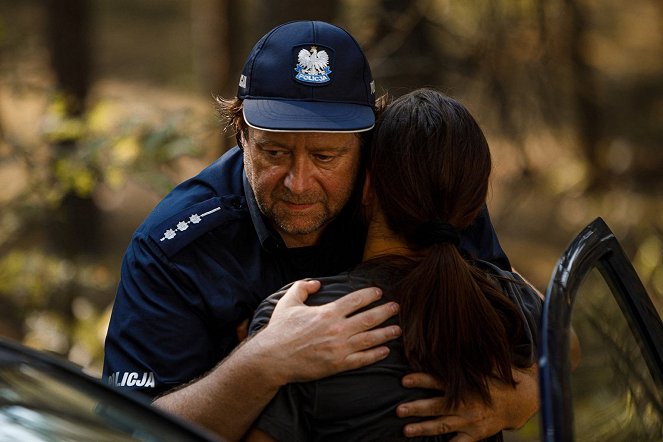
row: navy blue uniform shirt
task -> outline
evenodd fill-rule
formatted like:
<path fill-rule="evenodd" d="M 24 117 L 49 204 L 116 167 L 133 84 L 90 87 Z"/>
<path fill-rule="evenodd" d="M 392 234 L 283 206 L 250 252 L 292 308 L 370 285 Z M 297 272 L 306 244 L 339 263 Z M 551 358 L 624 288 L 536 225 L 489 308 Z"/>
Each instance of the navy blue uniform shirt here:
<path fill-rule="evenodd" d="M 110 384 L 143 392 L 152 397 L 200 376 L 212 368 L 237 345 L 236 327 L 244 320 L 249 318 L 262 300 L 288 283 L 301 278 L 335 275 L 356 265 L 362 256 L 365 231 L 350 204 L 327 228 L 317 246 L 289 249 L 260 212 L 243 171 L 243 152 L 236 146 L 196 176 L 180 184 L 161 201 L 135 233 L 123 259 L 120 281 L 106 338 L 103 376 Z M 490 261 L 507 270 L 511 267 L 500 246 L 486 209 L 461 236 L 461 250 L 467 255 Z"/>

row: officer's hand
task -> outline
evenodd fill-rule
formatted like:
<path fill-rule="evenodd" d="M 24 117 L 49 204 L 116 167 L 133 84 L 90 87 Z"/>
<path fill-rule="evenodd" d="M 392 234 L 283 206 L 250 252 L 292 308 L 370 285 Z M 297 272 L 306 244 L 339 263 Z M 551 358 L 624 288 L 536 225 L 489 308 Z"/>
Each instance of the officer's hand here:
<path fill-rule="evenodd" d="M 279 301 L 267 326 L 252 339 L 259 341 L 264 353 L 270 355 L 270 370 L 274 373 L 280 374 L 282 383 L 286 383 L 319 379 L 340 372 L 368 365 L 386 357 L 389 350 L 383 344 L 400 336 L 401 330 L 397 325 L 373 329 L 398 312 L 398 304 L 390 302 L 349 317 L 354 312 L 381 298 L 381 291 L 376 288 L 367 288 L 353 292 L 333 302 L 320 306 L 308 306 L 304 303 L 309 296 L 320 288 L 319 281 L 299 281 L 294 283 Z"/>
<path fill-rule="evenodd" d="M 469 397 L 455 409 L 449 409 L 443 396 L 429 399 L 415 401 L 403 404 L 398 407 L 397 412 L 400 417 L 413 416 L 429 417 L 439 416 L 433 419 L 406 425 L 403 433 L 408 437 L 427 435 L 434 435 L 457 432 L 451 442 L 475 442 L 495 434 L 502 430 L 515 429 L 522 427 L 536 412 L 539 406 L 538 395 L 538 372 L 536 365 L 526 370 L 512 370 L 517 384 L 515 388 L 500 382 L 491 382 L 490 391 L 493 405 L 487 405 L 478 397 Z M 403 377 L 403 386 L 444 390 L 444 385 L 433 377 L 422 373 L 414 373 Z"/>

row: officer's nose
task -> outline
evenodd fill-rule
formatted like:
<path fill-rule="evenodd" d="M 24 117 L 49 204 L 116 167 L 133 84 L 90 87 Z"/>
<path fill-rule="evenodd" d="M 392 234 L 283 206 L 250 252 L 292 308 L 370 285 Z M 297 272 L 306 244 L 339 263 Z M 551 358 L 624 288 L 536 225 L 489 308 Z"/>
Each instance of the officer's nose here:
<path fill-rule="evenodd" d="M 305 155 L 295 155 L 293 159 L 287 174 L 284 180 L 284 184 L 292 193 L 299 194 L 304 193 L 309 190 L 313 182 L 312 175 L 313 170 L 312 165 Z"/>

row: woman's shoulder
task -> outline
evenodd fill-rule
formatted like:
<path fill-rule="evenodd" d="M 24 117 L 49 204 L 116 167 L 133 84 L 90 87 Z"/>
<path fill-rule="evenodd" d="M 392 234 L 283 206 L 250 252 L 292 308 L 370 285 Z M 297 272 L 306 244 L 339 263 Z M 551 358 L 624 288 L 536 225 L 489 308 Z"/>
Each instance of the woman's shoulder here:
<path fill-rule="evenodd" d="M 369 276 L 361 272 L 349 271 L 332 276 L 319 278 L 314 278 L 320 281 L 321 287 L 319 291 L 314 295 L 309 297 L 306 304 L 311 305 L 322 305 L 336 300 L 354 291 L 375 285 Z"/>
<path fill-rule="evenodd" d="M 354 272 L 344 272 L 336 275 L 317 278 L 311 278 L 321 282 L 321 287 L 319 291 L 309 297 L 306 302 L 307 305 L 323 305 L 333 301 L 353 291 L 372 285 L 369 278 Z M 264 299 L 257 308 L 252 319 L 249 330 L 250 335 L 255 333 L 268 323 L 276 305 L 293 283 L 290 283 Z"/>

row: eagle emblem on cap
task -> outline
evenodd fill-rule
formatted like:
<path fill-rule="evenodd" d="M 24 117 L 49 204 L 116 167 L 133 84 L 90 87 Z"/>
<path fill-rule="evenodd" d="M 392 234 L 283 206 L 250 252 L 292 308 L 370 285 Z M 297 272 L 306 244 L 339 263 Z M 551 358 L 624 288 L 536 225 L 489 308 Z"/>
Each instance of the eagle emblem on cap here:
<path fill-rule="evenodd" d="M 301 49 L 298 54 L 298 62 L 294 70 L 297 72 L 296 79 L 306 83 L 322 84 L 330 81 L 329 73 L 332 73 L 329 64 L 329 54 L 324 50 L 318 51 L 317 46 L 311 46 L 310 50 L 305 49 Z"/>

